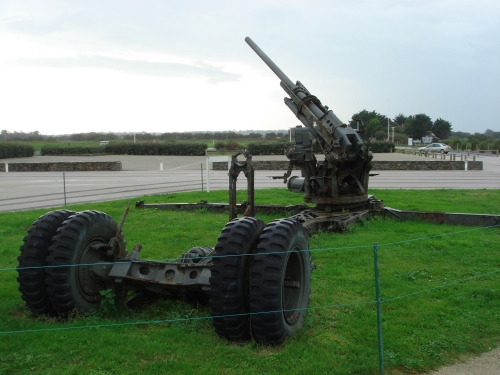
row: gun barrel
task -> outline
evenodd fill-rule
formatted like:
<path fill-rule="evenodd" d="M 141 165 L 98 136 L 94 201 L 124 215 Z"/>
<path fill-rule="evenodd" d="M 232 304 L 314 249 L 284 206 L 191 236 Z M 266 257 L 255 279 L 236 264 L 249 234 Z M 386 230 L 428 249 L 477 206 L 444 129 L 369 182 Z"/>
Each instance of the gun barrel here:
<path fill-rule="evenodd" d="M 279 78 L 289 89 L 294 89 L 295 85 L 283 72 L 253 41 L 250 37 L 245 37 L 245 41 L 268 66 Z"/>

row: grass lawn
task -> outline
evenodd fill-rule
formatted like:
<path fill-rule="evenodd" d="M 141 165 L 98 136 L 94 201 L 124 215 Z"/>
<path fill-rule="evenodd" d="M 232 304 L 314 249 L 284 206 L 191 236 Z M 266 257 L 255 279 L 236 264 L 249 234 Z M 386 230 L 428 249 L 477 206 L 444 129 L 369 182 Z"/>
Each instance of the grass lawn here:
<path fill-rule="evenodd" d="M 218 338 L 211 326 L 209 308 L 204 304 L 167 299 L 125 310 L 121 314 L 108 316 L 102 312 L 75 313 L 66 320 L 33 316 L 25 307 L 18 291 L 16 265 L 22 238 L 33 221 L 49 209 L 0 214 L 0 296 L 2 303 L 0 307 L 0 374 L 142 374 L 146 373 L 251 374 L 378 374 L 378 353 L 372 243 L 378 242 L 383 315 L 385 374 L 404 374 L 425 372 L 463 357 L 483 352 L 500 344 L 500 228 L 477 228 L 434 225 L 417 221 L 403 222 L 378 218 L 361 222 L 344 234 L 320 233 L 310 237 L 311 257 L 317 268 L 312 273 L 310 309 L 303 330 L 282 345 L 273 347 L 254 343 L 231 343 Z M 123 228 L 130 249 L 138 242 L 143 245 L 142 257 L 146 259 L 176 258 L 192 246 L 214 246 L 228 215 L 203 212 L 173 212 L 149 209 L 131 209 Z M 388 206 L 401 209 L 500 214 L 500 190 L 370 190 Z M 197 202 L 203 199 L 213 202 L 227 202 L 227 191 L 171 194 L 136 198 L 150 202 Z M 256 191 L 256 203 L 300 204 L 302 198 L 279 188 Z M 76 211 L 91 209 L 106 212 L 119 222 L 128 200 L 67 206 Z M 267 223 L 275 217 L 257 215 Z"/>

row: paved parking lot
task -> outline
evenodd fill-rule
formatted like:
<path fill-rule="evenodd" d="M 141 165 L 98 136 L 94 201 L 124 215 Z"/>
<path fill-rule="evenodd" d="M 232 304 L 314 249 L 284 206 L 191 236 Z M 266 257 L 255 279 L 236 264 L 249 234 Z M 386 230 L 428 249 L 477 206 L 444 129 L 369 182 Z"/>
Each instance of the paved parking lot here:
<path fill-rule="evenodd" d="M 0 212 L 57 206 L 69 204 L 136 197 L 146 195 L 187 191 L 206 190 L 209 183 L 211 190 L 228 189 L 227 171 L 211 171 L 207 174 L 205 157 L 191 156 L 187 157 L 173 156 L 144 156 L 112 155 L 87 157 L 75 156 L 70 157 L 38 156 L 27 158 L 1 160 L 4 162 L 96 161 L 122 161 L 123 170 L 119 172 L 45 172 L 20 172 L 0 173 Z M 500 158 L 492 156 L 481 156 L 476 159 L 483 161 L 484 171 L 372 171 L 378 174 L 370 179 L 370 188 L 397 189 L 500 189 Z M 283 175 L 284 171 L 255 171 L 255 188 L 285 188 L 281 180 L 272 180 L 269 176 Z M 421 156 L 395 154 L 375 154 L 375 160 L 421 160 Z M 286 160 L 285 156 L 254 156 L 254 160 Z M 241 173 L 237 186 L 246 189 L 246 180 Z M 160 162 L 163 162 L 163 171 L 160 171 Z M 428 159 L 436 162 L 440 159 Z"/>

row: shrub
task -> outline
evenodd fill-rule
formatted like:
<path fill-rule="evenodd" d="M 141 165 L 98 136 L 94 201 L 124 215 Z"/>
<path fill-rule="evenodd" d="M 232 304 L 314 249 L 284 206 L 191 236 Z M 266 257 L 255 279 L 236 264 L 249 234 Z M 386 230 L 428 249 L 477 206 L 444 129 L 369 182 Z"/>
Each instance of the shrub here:
<path fill-rule="evenodd" d="M 67 155 L 90 154 L 103 154 L 126 155 L 192 155 L 201 156 L 205 155 L 206 144 L 202 143 L 180 143 L 164 142 L 160 143 L 144 142 L 137 143 L 123 142 L 114 142 L 105 146 L 87 147 L 78 146 L 72 147 L 42 146 L 41 155 Z"/>
<path fill-rule="evenodd" d="M 33 146 L 29 144 L 25 143 L 15 142 L 0 142 L 0 159 L 12 158 L 23 157 L 33 157 L 35 150 Z"/>
<path fill-rule="evenodd" d="M 258 143 L 249 143 L 247 147 L 248 152 L 252 155 L 283 155 L 285 146 L 286 147 L 290 145 L 288 144 L 273 142 L 260 142 Z"/>
<path fill-rule="evenodd" d="M 142 142 L 140 143 L 111 143 L 105 147 L 105 152 L 109 154 L 124 155 L 166 155 L 203 156 L 207 147 L 205 143 L 160 143 Z"/>
<path fill-rule="evenodd" d="M 395 147 L 394 143 L 390 142 L 380 142 L 374 141 L 376 142 L 370 142 L 370 146 L 369 149 L 374 153 L 388 153 L 393 152 L 395 151 Z"/>
<path fill-rule="evenodd" d="M 68 146 L 54 146 L 51 145 L 47 146 L 42 146 L 41 151 L 41 155 L 45 156 L 48 155 L 74 155 L 97 154 L 101 154 L 105 153 L 104 147 L 98 146 L 93 147 L 91 146 L 76 146 L 72 147 Z"/>

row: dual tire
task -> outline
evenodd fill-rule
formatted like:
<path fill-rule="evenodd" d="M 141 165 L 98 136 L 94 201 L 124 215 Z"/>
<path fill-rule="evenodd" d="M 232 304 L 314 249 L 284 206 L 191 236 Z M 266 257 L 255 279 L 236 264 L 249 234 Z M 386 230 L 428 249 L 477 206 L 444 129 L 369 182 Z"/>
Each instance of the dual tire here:
<path fill-rule="evenodd" d="M 223 230 L 215 247 L 211 268 L 209 300 L 215 331 L 221 337 L 234 341 L 242 341 L 254 337 L 259 343 L 280 344 L 299 330 L 304 322 L 310 294 L 310 260 L 307 235 L 299 221 L 287 219 L 275 220 L 266 226 L 260 219 L 245 217 L 229 222 Z M 115 258 L 109 252 L 108 242 L 117 234 L 117 223 L 106 214 L 96 211 L 73 212 L 66 209 L 46 213 L 33 223 L 23 241 L 19 258 L 18 277 L 19 289 L 27 307 L 35 314 L 67 316 L 70 311 L 75 309 L 88 310 L 98 308 L 102 297 L 100 291 L 112 286 L 112 282 L 99 274 L 99 269 L 111 266 Z"/>
<path fill-rule="evenodd" d="M 229 222 L 223 230 L 216 245 L 210 280 L 210 304 L 214 327 L 219 336 L 234 341 L 241 341 L 253 337 L 258 342 L 272 344 L 280 344 L 300 330 L 304 321 L 309 301 L 310 289 L 310 275 L 311 269 L 307 235 L 299 221 L 287 219 L 275 220 L 266 226 L 257 218 L 245 217 Z"/>
<path fill-rule="evenodd" d="M 102 263 L 104 268 L 114 260 L 112 255 L 108 255 L 106 250 L 110 239 L 116 235 L 117 225 L 113 219 L 104 213 L 96 211 L 85 211 L 78 213 L 65 210 L 58 210 L 46 214 L 41 217 L 30 227 L 21 247 L 21 254 L 18 258 L 19 265 L 18 274 L 19 289 L 27 307 L 35 314 L 41 314 L 67 316 L 72 309 L 87 310 L 100 307 L 100 301 L 102 297 L 99 292 L 107 287 L 105 279 L 95 273 L 95 263 Z"/>

